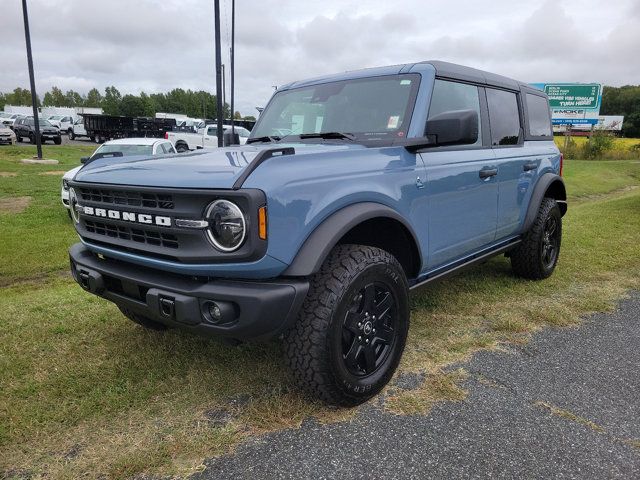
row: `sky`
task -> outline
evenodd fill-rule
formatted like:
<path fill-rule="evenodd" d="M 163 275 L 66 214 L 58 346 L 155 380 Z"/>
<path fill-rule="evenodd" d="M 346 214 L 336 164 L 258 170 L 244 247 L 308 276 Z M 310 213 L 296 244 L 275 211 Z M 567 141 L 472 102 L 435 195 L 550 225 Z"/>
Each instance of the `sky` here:
<path fill-rule="evenodd" d="M 341 0 L 236 0 L 236 108 L 244 115 L 256 115 L 255 106 L 264 106 L 274 91 L 273 87 L 305 78 L 368 67 L 438 59 L 476 67 L 528 82 L 595 82 L 615 86 L 640 83 L 638 48 L 640 44 L 640 0 L 557 0 L 553 1 L 489 0 Z M 162 92 L 178 87 L 215 92 L 215 66 L 213 0 L 28 0 L 37 92 L 41 96 L 54 85 L 65 91 L 71 89 L 84 93 L 95 86 L 102 92 L 106 86 L 115 85 L 121 93 Z M 20 0 L 0 0 L 0 91 L 6 92 L 29 85 L 21 4 Z M 229 63 L 231 0 L 220 0 L 223 63 Z"/>

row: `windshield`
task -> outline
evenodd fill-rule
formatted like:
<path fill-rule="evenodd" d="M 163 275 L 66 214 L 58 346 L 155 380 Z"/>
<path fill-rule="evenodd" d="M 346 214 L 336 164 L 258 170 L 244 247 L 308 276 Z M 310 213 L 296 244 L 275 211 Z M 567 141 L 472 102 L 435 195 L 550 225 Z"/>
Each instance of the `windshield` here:
<path fill-rule="evenodd" d="M 92 156 L 99 154 L 112 153 L 117 152 L 121 152 L 123 156 L 132 155 L 152 155 L 152 145 L 121 145 L 117 144 L 109 145 L 104 144 L 96 150 Z"/>
<path fill-rule="evenodd" d="M 56 116 L 58 115 L 49 117 L 49 120 L 59 120 L 63 118 L 62 116 Z"/>
<path fill-rule="evenodd" d="M 52 125 L 48 120 L 42 119 L 38 119 L 38 123 L 42 128 L 42 126 L 46 127 L 48 126 L 52 126 Z"/>
<path fill-rule="evenodd" d="M 252 138 L 293 135 L 318 134 L 331 132 L 350 133 L 356 140 L 372 140 L 400 138 L 406 135 L 420 78 L 419 74 L 406 74 L 345 80 L 277 92 L 261 115 L 256 126 L 251 133 Z"/>

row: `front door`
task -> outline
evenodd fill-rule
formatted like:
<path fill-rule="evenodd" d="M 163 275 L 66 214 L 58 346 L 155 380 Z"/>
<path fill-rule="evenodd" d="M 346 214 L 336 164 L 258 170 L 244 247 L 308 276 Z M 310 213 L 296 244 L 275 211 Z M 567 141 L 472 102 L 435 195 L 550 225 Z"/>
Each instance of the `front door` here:
<path fill-rule="evenodd" d="M 482 89 L 474 85 L 436 79 L 429 110 L 429 118 L 447 111 L 464 110 L 475 110 L 478 114 L 478 137 L 475 144 L 455 147 L 436 147 L 421 153 L 426 170 L 426 192 L 428 199 L 428 233 L 429 251 L 428 266 L 429 270 L 454 262 L 494 241 L 497 221 L 498 189 L 497 167 L 493 150 L 483 143 L 483 130 L 487 127 L 482 120 L 480 104 Z"/>

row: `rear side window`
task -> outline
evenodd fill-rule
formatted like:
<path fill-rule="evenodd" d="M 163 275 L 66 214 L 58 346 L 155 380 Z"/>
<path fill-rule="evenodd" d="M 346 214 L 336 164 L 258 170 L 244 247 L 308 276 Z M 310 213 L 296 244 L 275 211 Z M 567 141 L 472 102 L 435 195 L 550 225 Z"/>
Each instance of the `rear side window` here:
<path fill-rule="evenodd" d="M 518 145 L 520 134 L 520 119 L 516 93 L 490 88 L 486 88 L 491 131 L 492 146 Z"/>
<path fill-rule="evenodd" d="M 429 120 L 435 116 L 445 112 L 461 110 L 474 110 L 478 116 L 478 138 L 474 145 L 478 145 L 482 143 L 479 94 L 477 86 L 436 79 L 434 86 L 431 102 L 429 109 Z"/>
<path fill-rule="evenodd" d="M 550 111 L 547 99 L 541 96 L 530 94 L 525 95 L 526 100 L 528 119 L 529 136 L 552 136 Z"/>

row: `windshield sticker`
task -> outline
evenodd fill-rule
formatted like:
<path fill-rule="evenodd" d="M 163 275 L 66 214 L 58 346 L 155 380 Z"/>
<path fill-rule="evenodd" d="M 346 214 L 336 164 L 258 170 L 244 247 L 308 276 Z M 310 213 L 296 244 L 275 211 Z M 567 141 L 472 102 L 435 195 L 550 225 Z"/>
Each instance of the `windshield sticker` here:
<path fill-rule="evenodd" d="M 399 120 L 399 116 L 390 116 L 388 121 L 387 128 L 388 129 L 396 129 L 398 126 Z"/>
<path fill-rule="evenodd" d="M 400 85 L 409 85 L 411 84 L 411 80 L 405 79 L 403 80 L 401 80 Z"/>

